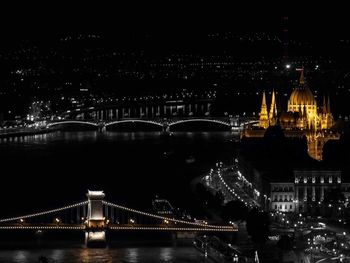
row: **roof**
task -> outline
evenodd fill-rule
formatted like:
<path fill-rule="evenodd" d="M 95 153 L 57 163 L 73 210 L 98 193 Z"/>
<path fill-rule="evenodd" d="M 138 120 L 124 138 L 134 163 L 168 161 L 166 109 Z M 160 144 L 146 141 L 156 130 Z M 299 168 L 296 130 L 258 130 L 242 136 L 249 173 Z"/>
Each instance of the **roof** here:
<path fill-rule="evenodd" d="M 316 105 L 316 101 L 313 94 L 309 88 L 303 86 L 295 89 L 294 89 L 290 97 L 289 103 L 293 105 Z"/>

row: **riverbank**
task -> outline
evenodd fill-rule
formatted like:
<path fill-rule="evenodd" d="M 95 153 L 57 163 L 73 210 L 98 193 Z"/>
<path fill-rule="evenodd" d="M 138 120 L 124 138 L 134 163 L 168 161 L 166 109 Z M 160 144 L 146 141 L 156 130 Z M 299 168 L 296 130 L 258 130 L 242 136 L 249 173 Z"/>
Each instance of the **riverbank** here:
<path fill-rule="evenodd" d="M 29 129 L 14 131 L 10 132 L 0 133 L 0 138 L 5 138 L 18 137 L 35 135 L 44 134 L 54 132 L 58 130 L 59 129 L 51 128 L 45 128 L 41 129 L 31 128 L 27 128 Z"/>

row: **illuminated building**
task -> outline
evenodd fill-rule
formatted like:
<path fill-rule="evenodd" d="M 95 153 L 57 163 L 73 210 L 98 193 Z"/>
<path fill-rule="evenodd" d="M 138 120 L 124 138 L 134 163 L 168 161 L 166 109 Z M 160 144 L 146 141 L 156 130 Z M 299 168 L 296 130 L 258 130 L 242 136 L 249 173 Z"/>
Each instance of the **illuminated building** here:
<path fill-rule="evenodd" d="M 294 184 L 289 182 L 285 183 L 278 182 L 276 183 L 271 183 L 271 192 L 270 196 L 271 202 L 271 210 L 286 212 L 294 212 L 295 210 L 294 193 Z"/>
<path fill-rule="evenodd" d="M 333 132 L 330 128 L 334 125 L 334 121 L 330 106 L 330 98 L 323 98 L 323 103 L 322 107 L 317 107 L 317 102 L 311 90 L 305 85 L 304 71 L 302 68 L 299 83 L 299 84 L 292 92 L 288 101 L 287 111 L 278 113 L 276 103 L 276 95 L 274 91 L 272 93 L 271 103 L 270 108 L 267 107 L 265 91 L 263 95 L 259 121 L 259 127 L 263 130 L 246 129 L 243 133 L 244 136 L 249 137 L 263 137 L 267 128 L 271 126 L 279 125 L 283 130 L 286 137 L 301 137 L 306 136 L 308 144 L 308 151 L 310 156 L 317 160 L 322 160 L 322 150 L 325 143 L 331 139 L 339 139 L 339 134 Z"/>
<path fill-rule="evenodd" d="M 282 112 L 278 118 L 277 113 L 275 92 L 273 90 L 269 116 L 267 113 L 267 109 L 265 91 L 263 94 L 263 101 L 261 106 L 259 126 L 266 129 L 269 126 L 279 124 L 284 129 L 293 129 L 297 128 L 303 130 L 320 131 L 330 129 L 334 123 L 332 114 L 330 108 L 330 103 L 329 96 L 327 104 L 324 96 L 323 105 L 320 111 L 318 110 L 317 103 L 312 92 L 305 84 L 305 82 L 303 70 L 302 69 L 298 87 L 295 88 L 291 94 L 288 103 L 287 112 Z"/>
<path fill-rule="evenodd" d="M 262 127 L 266 129 L 269 125 L 269 117 L 267 109 L 266 98 L 265 91 L 263 94 L 262 104 L 261 107 L 259 123 L 260 127 Z"/>
<path fill-rule="evenodd" d="M 296 170 L 293 172 L 294 176 L 294 182 L 274 182 L 270 183 L 271 190 L 270 194 L 271 202 L 271 210 L 286 212 L 320 212 L 321 205 L 324 201 L 329 191 L 336 189 L 342 193 L 347 200 L 349 198 L 350 184 L 342 182 L 341 171 L 325 170 Z"/>

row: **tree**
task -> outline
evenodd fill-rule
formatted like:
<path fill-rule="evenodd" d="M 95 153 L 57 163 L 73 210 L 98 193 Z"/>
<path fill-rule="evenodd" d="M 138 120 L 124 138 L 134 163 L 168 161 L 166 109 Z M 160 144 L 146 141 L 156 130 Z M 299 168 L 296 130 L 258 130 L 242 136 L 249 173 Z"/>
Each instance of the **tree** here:
<path fill-rule="evenodd" d="M 330 204 L 331 209 L 330 210 L 331 216 L 336 216 L 336 215 L 339 211 L 338 209 L 343 202 L 345 201 L 345 197 L 343 193 L 341 192 L 339 188 L 334 188 L 336 189 L 331 189 L 331 190 L 326 192 L 325 195 L 324 199 L 324 203 L 326 206 L 327 208 Z"/>
<path fill-rule="evenodd" d="M 335 188 L 337 189 L 331 189 L 331 190 L 326 192 L 325 195 L 324 202 L 328 204 L 337 205 L 344 201 L 345 199 L 344 195 L 340 190 L 340 189 Z"/>
<path fill-rule="evenodd" d="M 261 245 L 265 243 L 266 242 L 268 238 L 269 230 L 270 223 L 268 214 L 265 212 L 260 212 L 256 209 L 253 209 L 248 213 L 247 218 L 247 229 L 248 233 L 251 237 L 253 242 Z"/>
<path fill-rule="evenodd" d="M 222 212 L 222 218 L 226 221 L 241 220 L 246 218 L 248 211 L 247 207 L 241 202 L 240 202 L 236 200 L 235 201 L 231 201 L 229 202 L 223 207 Z"/>
<path fill-rule="evenodd" d="M 218 192 L 214 195 L 204 186 L 200 183 L 199 182 L 196 186 L 196 192 L 200 200 L 206 204 L 209 207 L 217 208 L 220 207 L 224 199 L 224 198 L 221 192 Z"/>
<path fill-rule="evenodd" d="M 280 239 L 277 243 L 278 248 L 282 250 L 291 250 L 292 248 L 292 239 L 287 235 L 282 235 Z"/>

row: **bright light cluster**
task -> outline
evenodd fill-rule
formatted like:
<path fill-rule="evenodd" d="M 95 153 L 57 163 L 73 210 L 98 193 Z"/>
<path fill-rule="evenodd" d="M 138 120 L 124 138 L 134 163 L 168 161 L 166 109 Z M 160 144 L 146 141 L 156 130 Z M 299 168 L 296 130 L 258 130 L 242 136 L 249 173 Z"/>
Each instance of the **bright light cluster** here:
<path fill-rule="evenodd" d="M 97 123 L 85 121 L 73 120 L 65 120 L 63 121 L 50 123 L 48 124 L 47 125 L 48 128 L 55 125 L 66 124 L 87 124 L 92 125 L 97 127 L 98 125 Z"/>
<path fill-rule="evenodd" d="M 60 208 L 50 210 L 37 213 L 27 215 L 16 217 L 8 218 L 4 219 L 0 219 L 0 223 L 14 221 L 22 219 L 34 217 L 38 216 L 45 215 L 58 212 L 64 210 L 73 208 L 86 205 L 88 204 L 88 201 L 83 201 L 85 202 L 82 202 L 67 206 Z"/>
<path fill-rule="evenodd" d="M 165 217 L 140 211 L 138 210 L 132 209 L 122 206 L 105 201 L 102 201 L 105 205 L 118 208 L 126 211 L 131 212 L 142 215 L 168 221 L 185 224 L 199 226 L 207 228 L 218 229 L 235 229 L 231 226 L 224 226 L 210 225 L 206 224 L 198 223 L 170 218 Z"/>
<path fill-rule="evenodd" d="M 229 192 L 235 196 L 238 200 L 245 204 L 245 206 L 252 208 L 253 206 L 250 204 L 249 204 L 245 201 L 236 193 L 234 189 L 230 188 L 229 186 L 224 180 L 221 174 L 221 172 L 219 169 L 218 173 L 217 173 L 220 180 Z"/>
<path fill-rule="evenodd" d="M 220 232 L 232 232 L 239 231 L 236 229 L 231 227 L 229 228 L 216 229 L 212 228 L 188 228 L 168 227 L 128 227 L 116 226 L 112 226 L 108 229 L 115 230 L 142 230 L 161 231 L 203 231 L 207 232 L 211 231 Z"/>
<path fill-rule="evenodd" d="M 27 230 L 25 229 L 34 230 L 53 230 L 57 229 L 62 230 L 84 230 L 85 228 L 85 226 L 0 226 L 0 229 L 3 230 L 17 230 L 15 229 L 22 230 Z"/>
<path fill-rule="evenodd" d="M 188 119 L 177 121 L 175 121 L 169 124 L 169 126 L 170 126 L 182 123 L 191 122 L 199 121 L 204 122 L 211 122 L 221 124 L 226 126 L 230 126 L 230 123 L 228 122 L 223 121 L 214 119 L 206 119 L 200 118 L 196 118 L 194 119 Z"/>

